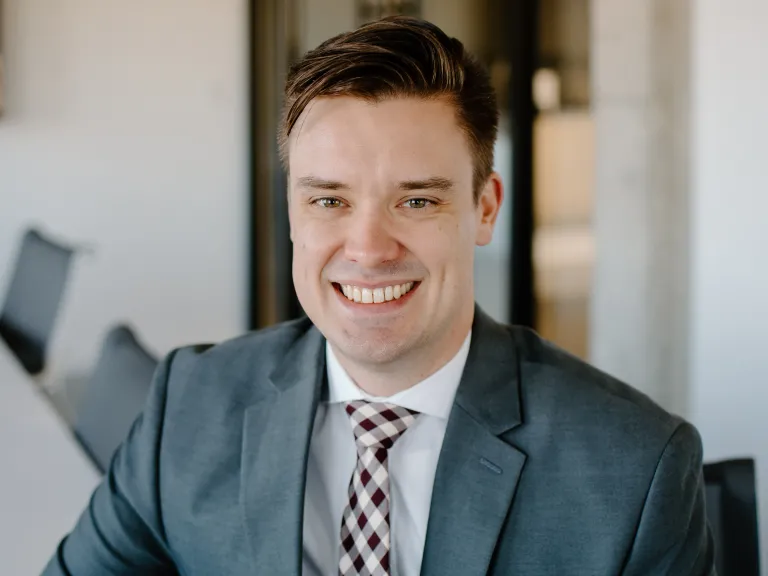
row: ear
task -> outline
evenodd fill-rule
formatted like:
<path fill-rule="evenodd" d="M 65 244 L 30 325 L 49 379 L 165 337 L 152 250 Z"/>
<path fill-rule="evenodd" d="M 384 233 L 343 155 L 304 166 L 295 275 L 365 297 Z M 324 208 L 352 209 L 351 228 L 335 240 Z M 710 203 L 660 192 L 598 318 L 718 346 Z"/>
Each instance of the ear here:
<path fill-rule="evenodd" d="M 478 220 L 476 243 L 479 246 L 485 246 L 491 242 L 495 225 L 504 197 L 504 190 L 501 178 L 498 173 L 493 171 L 484 185 L 477 200 L 476 212 Z"/>
<path fill-rule="evenodd" d="M 290 239 L 293 244 L 294 240 L 294 218 L 293 214 L 291 196 L 290 175 L 287 176 L 288 182 L 286 189 L 286 193 L 288 209 Z"/>

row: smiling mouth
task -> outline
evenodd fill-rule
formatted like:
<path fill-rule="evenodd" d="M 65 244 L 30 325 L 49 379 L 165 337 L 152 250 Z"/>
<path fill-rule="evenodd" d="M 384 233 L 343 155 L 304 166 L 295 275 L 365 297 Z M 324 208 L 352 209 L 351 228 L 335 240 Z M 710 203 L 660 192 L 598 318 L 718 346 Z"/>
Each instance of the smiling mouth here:
<path fill-rule="evenodd" d="M 352 285 L 344 285 L 337 283 L 332 283 L 337 291 L 344 295 L 349 301 L 361 304 L 368 304 L 375 305 L 398 300 L 414 290 L 420 285 L 420 282 L 408 282 L 406 283 L 374 288 L 365 288 Z"/>

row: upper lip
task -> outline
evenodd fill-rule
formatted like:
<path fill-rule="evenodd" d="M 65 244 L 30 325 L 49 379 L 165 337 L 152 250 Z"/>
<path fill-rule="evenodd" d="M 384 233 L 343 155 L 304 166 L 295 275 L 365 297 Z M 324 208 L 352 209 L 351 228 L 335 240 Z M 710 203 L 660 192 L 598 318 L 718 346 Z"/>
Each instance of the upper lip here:
<path fill-rule="evenodd" d="M 416 280 L 399 280 L 395 281 L 391 280 L 376 283 L 357 281 L 336 280 L 332 282 L 344 286 L 350 286 L 362 288 L 374 289 L 406 284 L 413 282 L 414 283 L 419 282 Z"/>

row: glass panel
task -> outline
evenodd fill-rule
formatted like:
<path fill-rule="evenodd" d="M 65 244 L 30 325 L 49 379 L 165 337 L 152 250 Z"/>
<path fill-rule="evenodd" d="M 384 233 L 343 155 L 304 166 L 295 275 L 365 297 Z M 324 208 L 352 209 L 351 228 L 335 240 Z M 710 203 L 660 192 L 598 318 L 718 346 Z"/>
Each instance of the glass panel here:
<path fill-rule="evenodd" d="M 357 18 L 357 24 L 359 25 L 388 16 L 395 15 L 404 15 L 417 17 L 421 15 L 421 0 L 357 0 L 356 4 Z"/>
<path fill-rule="evenodd" d="M 534 98 L 539 112 L 534 125 L 534 271 L 537 308 L 537 330 L 541 335 L 577 355 L 586 358 L 588 354 L 588 318 L 594 251 L 594 245 L 591 225 L 594 153 L 593 119 L 589 109 L 589 0 L 542 0 L 540 6 L 539 65 L 534 81 Z"/>
<path fill-rule="evenodd" d="M 423 17 L 441 27 L 447 34 L 459 38 L 471 52 L 477 56 L 488 66 L 499 97 L 501 112 L 500 132 L 496 147 L 495 164 L 509 192 L 511 184 L 511 143 L 508 114 L 510 66 L 507 54 L 509 44 L 505 10 L 508 5 L 504 0 L 413 0 L 294 0 L 297 53 L 301 53 L 316 46 L 325 39 L 363 23 L 385 15 L 402 14 Z M 477 250 L 475 266 L 476 298 L 485 311 L 500 321 L 509 321 L 510 286 L 509 281 L 511 230 L 511 201 L 508 197 L 500 215 L 493 241 L 490 245 Z"/>
<path fill-rule="evenodd" d="M 423 0 L 421 16 L 439 26 L 448 34 L 457 38 L 488 67 L 498 96 L 501 115 L 499 134 L 495 152 L 495 169 L 501 176 L 505 187 L 509 192 L 511 185 L 512 150 L 508 114 L 508 92 L 510 68 L 508 54 L 508 41 L 505 35 L 504 3 L 496 0 L 455 0 L 448 2 L 441 0 Z M 476 300 L 485 312 L 500 321 L 509 321 L 510 286 L 509 281 L 511 230 L 511 202 L 508 197 L 502 208 L 492 242 L 487 246 L 476 249 L 474 269 Z"/>

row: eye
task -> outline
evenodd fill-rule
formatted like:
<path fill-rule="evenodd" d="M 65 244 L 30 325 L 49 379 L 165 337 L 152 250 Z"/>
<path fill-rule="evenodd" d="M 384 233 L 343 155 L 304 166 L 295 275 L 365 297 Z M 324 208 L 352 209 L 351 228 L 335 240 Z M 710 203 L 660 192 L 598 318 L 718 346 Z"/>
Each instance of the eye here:
<path fill-rule="evenodd" d="M 324 197 L 313 200 L 313 204 L 323 208 L 340 208 L 345 204 L 337 198 L 331 197 Z"/>
<path fill-rule="evenodd" d="M 424 209 L 436 204 L 433 201 L 425 198 L 411 198 L 402 203 L 403 205 L 409 208 L 416 209 Z"/>

